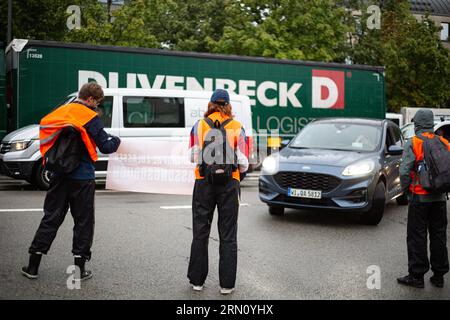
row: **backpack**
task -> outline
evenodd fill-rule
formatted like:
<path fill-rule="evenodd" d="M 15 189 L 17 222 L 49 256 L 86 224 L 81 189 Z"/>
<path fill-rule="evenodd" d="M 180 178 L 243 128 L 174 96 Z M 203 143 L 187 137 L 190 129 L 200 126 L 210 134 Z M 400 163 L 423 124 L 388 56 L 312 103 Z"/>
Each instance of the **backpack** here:
<path fill-rule="evenodd" d="M 424 159 L 418 163 L 417 168 L 420 184 L 422 185 L 423 189 L 432 193 L 446 193 L 450 192 L 450 152 L 447 147 L 440 139 L 438 135 L 435 135 L 432 139 L 416 136 L 423 141 L 423 147 Z"/>
<path fill-rule="evenodd" d="M 57 139 L 51 148 L 45 153 L 45 165 L 47 170 L 59 173 L 66 174 L 70 173 L 78 167 L 80 163 L 81 156 L 83 145 L 80 132 L 72 126 L 63 128 Z"/>
<path fill-rule="evenodd" d="M 201 150 L 201 163 L 199 166 L 199 170 L 200 176 L 204 177 L 209 184 L 214 185 L 225 185 L 232 180 L 232 173 L 238 168 L 237 163 L 237 155 L 233 148 L 229 145 L 227 137 L 225 127 L 232 119 L 225 120 L 221 125 L 217 119 L 214 123 L 209 117 L 204 119 L 211 129 L 205 137 L 202 149 Z"/>

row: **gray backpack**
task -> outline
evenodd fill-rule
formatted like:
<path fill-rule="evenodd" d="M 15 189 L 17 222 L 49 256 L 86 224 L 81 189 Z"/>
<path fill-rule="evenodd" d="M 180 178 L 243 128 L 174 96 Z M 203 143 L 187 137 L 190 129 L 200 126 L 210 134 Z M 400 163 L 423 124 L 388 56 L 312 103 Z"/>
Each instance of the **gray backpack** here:
<path fill-rule="evenodd" d="M 423 141 L 423 147 L 424 159 L 417 164 L 417 170 L 420 183 L 425 190 L 434 193 L 446 193 L 450 192 L 450 152 L 447 145 L 444 144 L 440 139 L 438 135 L 435 135 L 432 139 L 418 135 L 417 137 Z"/>

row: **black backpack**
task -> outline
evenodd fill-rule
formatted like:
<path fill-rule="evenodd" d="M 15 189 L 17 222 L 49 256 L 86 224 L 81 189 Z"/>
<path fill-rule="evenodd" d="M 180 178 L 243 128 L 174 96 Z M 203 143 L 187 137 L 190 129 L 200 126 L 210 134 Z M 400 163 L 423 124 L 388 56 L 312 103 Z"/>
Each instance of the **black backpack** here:
<path fill-rule="evenodd" d="M 83 145 L 80 132 L 72 126 L 70 126 L 62 129 L 62 130 L 54 144 L 45 154 L 45 165 L 47 170 L 59 173 L 67 174 L 79 167 Z"/>
<path fill-rule="evenodd" d="M 216 185 L 225 185 L 231 181 L 233 172 L 238 168 L 237 163 L 237 156 L 233 148 L 229 145 L 226 133 L 225 127 L 232 119 L 225 120 L 221 125 L 217 119 L 214 123 L 210 118 L 206 117 L 204 120 L 209 125 L 211 129 L 205 137 L 201 153 L 201 162 L 199 166 L 199 170 L 200 176 L 204 177 L 209 184 Z"/>
<path fill-rule="evenodd" d="M 420 136 L 416 136 L 423 141 L 423 147 L 424 159 L 418 163 L 417 168 L 420 183 L 425 190 L 434 193 L 446 193 L 450 192 L 450 152 L 447 146 L 440 139 L 438 135 L 435 135 L 432 139 Z"/>

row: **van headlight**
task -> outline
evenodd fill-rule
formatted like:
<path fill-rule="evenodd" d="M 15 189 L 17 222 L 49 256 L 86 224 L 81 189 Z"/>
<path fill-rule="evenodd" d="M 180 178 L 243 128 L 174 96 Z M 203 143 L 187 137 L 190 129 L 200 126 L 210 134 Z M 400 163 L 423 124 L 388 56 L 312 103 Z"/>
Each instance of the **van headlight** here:
<path fill-rule="evenodd" d="M 266 157 L 263 162 L 262 165 L 263 172 L 270 175 L 277 173 L 279 165 L 279 158 L 272 155 L 267 157 Z"/>
<path fill-rule="evenodd" d="M 20 141 L 16 141 L 11 143 L 11 147 L 10 151 L 21 151 L 27 149 L 31 144 L 32 140 L 22 140 Z"/>
<path fill-rule="evenodd" d="M 343 170 L 342 175 L 347 176 L 351 176 L 366 175 L 370 173 L 374 170 L 375 164 L 376 163 L 372 160 L 365 160 L 358 162 L 348 166 Z"/>

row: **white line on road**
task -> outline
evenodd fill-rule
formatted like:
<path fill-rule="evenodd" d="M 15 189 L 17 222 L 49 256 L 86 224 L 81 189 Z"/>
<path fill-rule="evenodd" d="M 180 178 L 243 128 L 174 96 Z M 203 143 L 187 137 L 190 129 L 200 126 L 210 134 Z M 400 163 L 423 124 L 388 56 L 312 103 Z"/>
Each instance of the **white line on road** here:
<path fill-rule="evenodd" d="M 176 209 L 191 209 L 191 205 L 182 205 L 180 206 L 160 206 L 161 209 L 169 210 Z M 241 203 L 240 206 L 251 206 L 247 203 Z"/>
<path fill-rule="evenodd" d="M 43 212 L 43 210 L 42 208 L 38 209 L 34 208 L 29 208 L 31 209 L 0 209 L 0 212 Z"/>

